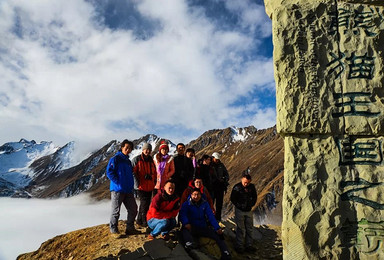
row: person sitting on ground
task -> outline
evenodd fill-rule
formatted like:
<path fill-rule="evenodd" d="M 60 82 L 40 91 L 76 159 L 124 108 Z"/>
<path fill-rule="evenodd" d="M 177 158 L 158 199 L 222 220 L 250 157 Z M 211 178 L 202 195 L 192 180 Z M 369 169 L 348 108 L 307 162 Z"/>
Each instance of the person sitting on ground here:
<path fill-rule="evenodd" d="M 211 208 L 214 214 L 215 214 L 215 212 L 212 199 L 208 191 L 204 186 L 203 184 L 203 180 L 198 176 L 197 176 L 194 178 L 195 179 L 190 181 L 188 186 L 185 190 L 180 200 L 180 204 L 182 205 L 188 198 L 192 193 L 195 188 L 196 188 L 200 189 L 202 196 L 203 199 L 207 201 Z"/>
<path fill-rule="evenodd" d="M 165 240 L 169 240 L 169 233 L 176 225 L 176 217 L 179 211 L 180 207 L 180 200 L 178 196 L 174 194 L 175 190 L 175 185 L 172 180 L 168 180 L 165 184 L 163 189 L 158 192 L 153 199 L 147 214 L 147 219 L 148 227 L 152 229 L 147 239 L 151 240 L 161 234 L 161 238 Z"/>
<path fill-rule="evenodd" d="M 248 170 L 243 173 L 241 181 L 234 186 L 231 195 L 231 201 L 235 207 L 235 221 L 237 225 L 236 234 L 236 239 L 235 250 L 239 253 L 244 253 L 244 237 L 245 239 L 245 251 L 255 251 L 255 248 L 252 246 L 253 242 L 253 214 L 251 210 L 257 199 L 257 195 L 255 187 L 251 182 L 251 176 Z"/>
<path fill-rule="evenodd" d="M 215 218 L 215 217 L 209 205 L 202 197 L 200 189 L 195 188 L 192 193 L 188 198 L 188 200 L 183 203 L 179 214 L 182 225 L 182 235 L 185 242 L 185 249 L 190 250 L 196 248 L 193 236 L 202 237 L 208 237 L 214 239 L 218 245 L 220 249 L 221 253 L 221 259 L 231 259 L 229 251 L 223 239 L 220 237 L 223 233 L 223 232 Z M 208 226 L 207 219 L 211 225 L 214 229 Z"/>

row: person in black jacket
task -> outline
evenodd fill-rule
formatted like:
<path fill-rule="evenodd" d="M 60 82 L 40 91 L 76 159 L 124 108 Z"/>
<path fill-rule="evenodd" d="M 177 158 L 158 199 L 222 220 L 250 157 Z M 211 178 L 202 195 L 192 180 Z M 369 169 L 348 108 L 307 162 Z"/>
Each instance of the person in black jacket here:
<path fill-rule="evenodd" d="M 214 170 L 214 174 L 212 176 L 211 183 L 214 184 L 212 188 L 213 188 L 213 194 L 212 198 L 216 208 L 216 213 L 215 218 L 216 216 L 217 221 L 221 222 L 221 217 L 223 202 L 224 194 L 226 194 L 228 185 L 229 185 L 229 174 L 225 166 L 221 161 L 220 159 L 221 157 L 219 153 L 215 152 L 212 155 L 212 166 Z M 204 185 L 206 185 L 205 183 L 204 181 Z"/>
<path fill-rule="evenodd" d="M 245 239 L 245 251 L 255 251 L 255 248 L 252 246 L 253 242 L 253 215 L 251 210 L 257 199 L 257 195 L 255 187 L 251 182 L 251 176 L 248 171 L 243 173 L 241 181 L 234 186 L 231 195 L 231 201 L 235 207 L 235 221 L 237 224 L 236 235 L 236 239 L 235 250 L 239 253 L 244 253 L 244 237 Z"/>
<path fill-rule="evenodd" d="M 191 181 L 193 177 L 194 171 L 192 160 L 186 157 L 185 154 L 185 146 L 183 143 L 179 143 L 176 147 L 177 154 L 174 156 L 174 160 L 175 172 L 172 177 L 175 183 L 176 187 L 175 193 L 180 197 L 181 197 L 184 191 L 188 186 L 189 181 Z"/>

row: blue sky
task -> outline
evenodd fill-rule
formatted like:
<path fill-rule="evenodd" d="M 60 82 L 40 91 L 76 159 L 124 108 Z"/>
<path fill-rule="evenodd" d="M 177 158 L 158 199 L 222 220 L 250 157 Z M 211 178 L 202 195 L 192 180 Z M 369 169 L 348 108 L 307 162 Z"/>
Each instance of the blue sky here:
<path fill-rule="evenodd" d="M 52 141 L 61 146 L 73 140 L 88 147 L 97 148 L 111 140 L 124 138 L 135 139 L 149 133 L 170 139 L 174 142 L 189 142 L 207 130 L 235 126 L 242 127 L 252 125 L 260 129 L 275 125 L 275 86 L 273 75 L 271 20 L 266 16 L 262 0 L 221 1 L 217 0 L 130 0 L 91 0 L 87 1 L 73 0 L 27 0 L 9 1 L 0 1 L 0 126 L 0 144 L 22 138 Z"/>

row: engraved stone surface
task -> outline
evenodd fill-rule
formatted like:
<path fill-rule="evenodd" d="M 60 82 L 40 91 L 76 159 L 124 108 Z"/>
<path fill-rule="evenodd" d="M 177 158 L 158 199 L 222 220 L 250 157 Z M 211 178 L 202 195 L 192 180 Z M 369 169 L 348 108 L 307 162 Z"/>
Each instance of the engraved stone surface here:
<path fill-rule="evenodd" d="M 384 59 L 384 1 L 362 0 L 322 0 L 318 1 L 302 0 L 272 0 L 265 2 L 266 11 L 272 20 L 273 30 L 274 58 L 277 104 L 277 128 L 280 134 L 284 136 L 285 152 L 282 238 L 284 259 L 384 259 Z"/>
<path fill-rule="evenodd" d="M 353 135 L 364 134 L 380 135 L 384 134 L 384 109 L 383 52 L 380 46 L 384 46 L 384 7 L 333 1 L 319 1 L 312 3 L 305 1 L 276 1 L 286 3 L 286 5 L 275 6 L 271 15 L 273 24 L 274 61 L 277 90 L 277 126 L 279 133 L 284 135 L 294 133 L 327 134 L 349 134 Z"/>
<path fill-rule="evenodd" d="M 381 153 L 383 137 L 374 139 L 368 138 L 355 138 L 351 143 L 368 144 L 369 153 L 363 156 L 359 151 L 339 146 L 340 140 L 352 141 L 350 136 L 339 137 L 329 136 L 316 137 L 308 135 L 285 136 L 285 179 L 283 203 L 284 211 L 282 233 L 284 258 L 289 259 L 317 259 L 322 256 L 328 259 L 357 259 L 357 255 L 361 259 L 382 259 L 384 255 L 384 249 L 382 245 L 384 233 L 380 225 L 384 224 L 384 182 L 379 180 L 383 180 L 384 165 L 372 159 Z M 362 220 L 371 223 L 375 230 L 362 226 Z M 371 241 L 376 241 L 376 246 L 374 251 Z M 370 248 L 370 254 L 364 247 Z"/>

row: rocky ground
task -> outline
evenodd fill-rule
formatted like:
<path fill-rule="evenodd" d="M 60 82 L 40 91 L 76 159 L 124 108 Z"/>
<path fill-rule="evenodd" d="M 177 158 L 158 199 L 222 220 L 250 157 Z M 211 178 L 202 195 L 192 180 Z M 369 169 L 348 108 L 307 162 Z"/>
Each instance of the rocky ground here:
<path fill-rule="evenodd" d="M 167 241 L 160 239 L 149 241 L 145 229 L 138 229 L 143 233 L 135 235 L 123 236 L 117 238 L 112 236 L 109 232 L 108 224 L 83 229 L 57 236 L 43 243 L 37 251 L 20 255 L 17 259 L 68 259 L 72 260 L 79 259 L 174 259 L 182 260 L 193 259 L 218 259 L 220 256 L 220 252 L 214 241 L 209 239 L 200 239 L 200 250 L 193 250 L 188 254 L 179 243 L 177 230 L 171 234 L 171 240 Z M 255 227 L 255 246 L 257 250 L 255 253 L 250 253 L 238 254 L 234 251 L 232 242 L 235 235 L 233 222 L 228 221 L 223 224 L 225 227 L 225 238 L 230 249 L 233 259 L 282 259 L 282 246 L 280 238 L 281 230 L 279 226 L 264 225 Z M 119 221 L 119 229 L 124 231 L 124 221 Z"/>

